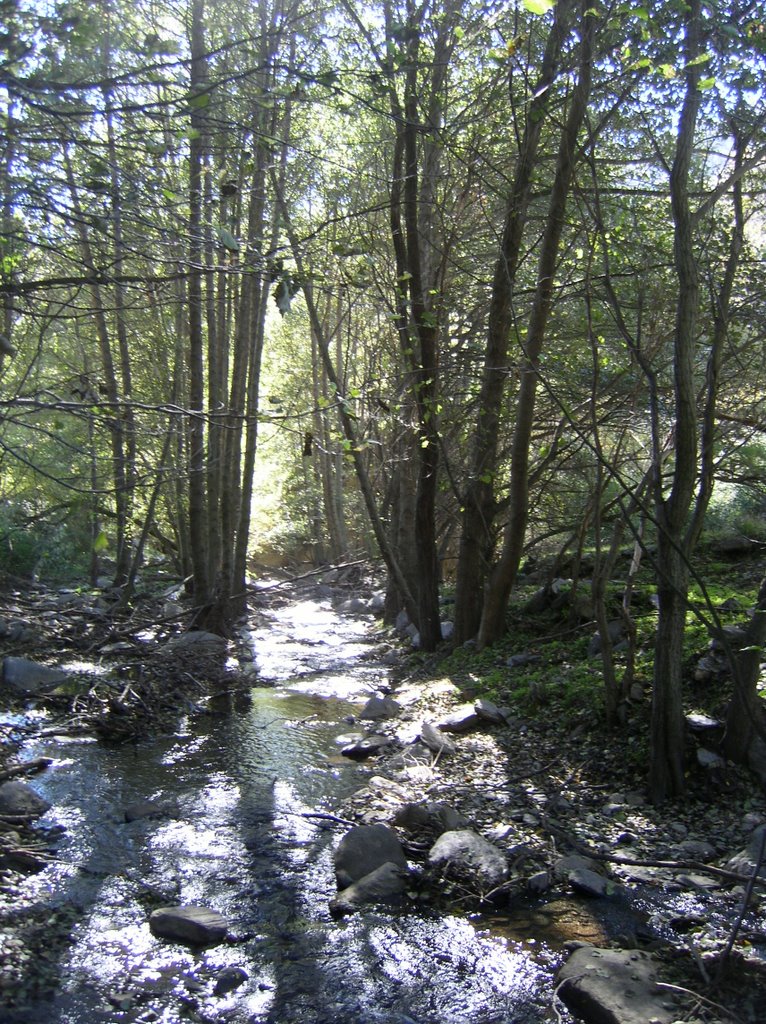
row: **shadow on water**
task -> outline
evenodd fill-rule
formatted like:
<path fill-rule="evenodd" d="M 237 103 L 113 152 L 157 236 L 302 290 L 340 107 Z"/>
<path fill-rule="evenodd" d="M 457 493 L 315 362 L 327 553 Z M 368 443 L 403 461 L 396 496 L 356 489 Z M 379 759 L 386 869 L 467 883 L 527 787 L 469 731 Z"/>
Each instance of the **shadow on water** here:
<path fill-rule="evenodd" d="M 24 1007 L 23 1014 L 7 1018 L 32 1024 L 89 1024 L 93 1022 L 208 1021 L 259 1024 L 408 1024 L 531 1024 L 551 1020 L 550 983 L 554 955 L 538 944 L 534 958 L 528 945 L 490 931 L 481 934 L 469 920 L 426 912 L 369 910 L 339 922 L 331 919 L 327 905 L 335 890 L 330 850 L 344 829 L 318 816 L 364 783 L 366 770 L 336 758 L 347 715 L 357 711 L 387 670 L 368 661 L 370 648 L 361 623 L 338 618 L 327 604 L 307 600 L 276 611 L 269 625 L 251 635 L 261 679 L 273 685 L 254 688 L 249 699 L 186 723 L 179 734 L 129 749 L 106 748 L 96 743 L 40 740 L 26 749 L 27 756 L 51 756 L 55 762 L 37 787 L 55 805 L 47 819 L 66 828 L 59 850 L 60 863 L 25 881 L 29 896 L 46 908 L 75 907 L 78 915 L 68 942 L 59 950 L 57 991 Z M 208 949 L 192 949 L 152 937 L 147 918 L 156 906 L 200 904 L 224 913 L 231 925 L 230 941 Z M 164 805 L 163 816 L 124 823 L 124 807 L 149 798 Z M 228 992 L 220 982 L 236 969 L 240 985 Z"/>

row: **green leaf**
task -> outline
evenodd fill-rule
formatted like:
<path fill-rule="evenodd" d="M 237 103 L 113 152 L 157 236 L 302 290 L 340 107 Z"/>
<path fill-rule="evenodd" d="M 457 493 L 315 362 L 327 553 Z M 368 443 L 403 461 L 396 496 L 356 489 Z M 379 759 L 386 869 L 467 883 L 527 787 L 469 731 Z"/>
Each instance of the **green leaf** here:
<path fill-rule="evenodd" d="M 200 93 L 198 94 L 189 94 L 187 98 L 187 105 L 190 110 L 198 110 L 203 109 L 209 106 L 211 101 L 211 97 L 210 93 Z"/>
<path fill-rule="evenodd" d="M 704 91 L 711 89 L 715 85 L 716 81 L 715 77 L 707 77 L 709 78 L 702 79 L 698 82 L 698 86 L 699 90 Z"/>
<path fill-rule="evenodd" d="M 454 34 L 457 41 L 461 41 L 464 37 L 465 33 L 464 29 L 457 25 L 454 30 Z"/>
<path fill-rule="evenodd" d="M 101 531 L 95 539 L 93 543 L 93 551 L 96 553 L 102 553 L 108 549 L 109 545 L 109 541 L 105 532 Z"/>
<path fill-rule="evenodd" d="M 541 16 L 549 12 L 555 6 L 556 0 L 522 0 L 523 7 L 531 14 L 537 16 Z"/>
<path fill-rule="evenodd" d="M 698 56 L 687 63 L 687 68 L 696 66 L 701 65 L 710 61 L 711 57 L 710 53 L 703 53 Z"/>
<path fill-rule="evenodd" d="M 218 227 L 215 233 L 219 240 L 228 251 L 236 252 L 240 252 L 240 244 L 236 238 L 226 229 L 222 227 Z"/>

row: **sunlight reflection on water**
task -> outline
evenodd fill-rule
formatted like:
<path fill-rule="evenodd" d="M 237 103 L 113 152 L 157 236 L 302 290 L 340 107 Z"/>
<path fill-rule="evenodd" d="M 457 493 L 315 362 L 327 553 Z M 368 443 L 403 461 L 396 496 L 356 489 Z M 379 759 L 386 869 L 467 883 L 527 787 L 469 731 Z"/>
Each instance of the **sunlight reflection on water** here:
<path fill-rule="evenodd" d="M 536 1024 L 550 1019 L 545 986 L 550 971 L 531 958 L 522 943 L 478 932 L 472 921 L 427 911 L 370 909 L 340 923 L 331 919 L 328 905 L 336 890 L 331 850 L 342 831 L 319 816 L 368 779 L 369 770 L 344 759 L 332 763 L 348 715 L 357 713 L 369 693 L 388 680 L 388 669 L 370 662 L 365 622 L 338 617 L 326 601 L 304 601 L 274 611 L 272 625 L 255 628 L 250 636 L 262 677 L 280 685 L 254 687 L 249 705 L 229 714 L 185 719 L 176 735 L 143 744 L 135 751 L 84 744 L 42 782 L 66 831 L 60 853 L 65 863 L 37 875 L 38 892 L 83 907 L 61 973 L 61 992 L 38 1019 L 50 1024 L 138 1021 L 147 1007 L 158 1024 L 181 1024 L 190 1017 L 225 1024 L 458 1024 L 479 1020 L 499 1024 Z M 205 905 L 226 915 L 238 940 L 200 951 L 153 937 L 147 921 L 153 907 L 181 903 Z M 124 824 L 122 810 L 129 801 L 149 798 L 173 805 L 163 816 Z M 248 979 L 224 996 L 214 994 L 217 975 L 226 967 L 243 968 Z M 129 1011 L 108 1009 L 115 992 L 128 998 Z M 57 753 L 54 740 L 38 741 L 36 754 Z"/>

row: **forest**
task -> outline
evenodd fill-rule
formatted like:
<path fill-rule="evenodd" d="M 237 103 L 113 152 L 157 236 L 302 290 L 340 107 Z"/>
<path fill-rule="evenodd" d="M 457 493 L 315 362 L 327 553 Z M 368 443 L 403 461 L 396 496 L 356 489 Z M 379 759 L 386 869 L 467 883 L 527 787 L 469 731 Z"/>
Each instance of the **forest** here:
<path fill-rule="evenodd" d="M 446 0 L 306 3 L 301 0 L 110 0 L 37 3 L 3 0 L 0 69 L 0 296 L 0 559 L 10 578 L 110 583 L 127 609 L 145 565 L 162 558 L 186 584 L 196 627 L 227 636 L 244 613 L 255 566 L 381 560 L 386 572 L 386 622 L 405 610 L 427 654 L 443 644 L 440 599 L 454 598 L 452 646 L 487 651 L 507 636 L 509 608 L 525 572 L 542 563 L 587 593 L 590 618 L 602 637 L 599 703 L 606 728 L 615 728 L 636 671 L 635 587 L 640 572 L 651 575 L 658 611 L 649 662 L 652 702 L 647 770 L 654 802 L 678 796 L 686 786 L 683 688 L 689 626 L 727 645 L 726 623 L 696 555 L 711 537 L 758 558 L 766 544 L 765 337 L 766 23 L 755 0 L 649 0 L 645 3 L 515 0 L 507 4 Z M 754 587 L 746 639 L 733 653 L 727 755 L 745 763 L 764 756 L 759 654 L 766 635 L 766 589 Z M 614 654 L 615 618 L 627 650 Z"/>

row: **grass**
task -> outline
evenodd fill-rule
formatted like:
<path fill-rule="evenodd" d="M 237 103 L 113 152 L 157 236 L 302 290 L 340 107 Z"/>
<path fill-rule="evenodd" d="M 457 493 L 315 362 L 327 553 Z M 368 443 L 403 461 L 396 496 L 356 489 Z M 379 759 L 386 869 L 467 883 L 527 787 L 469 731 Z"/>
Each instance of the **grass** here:
<path fill-rule="evenodd" d="M 509 613 L 509 630 L 500 642 L 478 653 L 472 646 L 457 648 L 439 663 L 438 671 L 446 674 L 468 697 L 483 696 L 519 715 L 544 717 L 552 714 L 574 725 L 583 721 L 597 722 L 603 719 L 605 699 L 601 656 L 588 657 L 588 646 L 596 627 L 592 622 L 572 627 L 568 621 L 566 609 L 532 615 L 524 610 L 532 591 L 518 590 Z M 691 582 L 684 645 L 688 708 L 719 714 L 730 685 L 727 680 L 702 686 L 694 681 L 695 665 L 710 647 L 710 626 L 744 625 L 748 618 L 746 610 L 752 606 L 763 565 L 751 558 L 734 563 L 703 555 L 695 567 L 703 585 L 695 579 Z M 648 567 L 639 579 L 633 606 L 637 633 L 634 682 L 650 691 L 658 613 L 650 600 L 656 589 Z M 522 667 L 509 667 L 508 658 L 519 653 L 533 654 L 538 660 Z M 610 585 L 609 602 L 616 617 L 623 584 L 616 582 Z M 619 681 L 626 667 L 626 654 L 615 652 L 615 670 Z M 639 703 L 648 715 L 649 700 L 632 704 L 630 714 L 637 714 Z"/>

